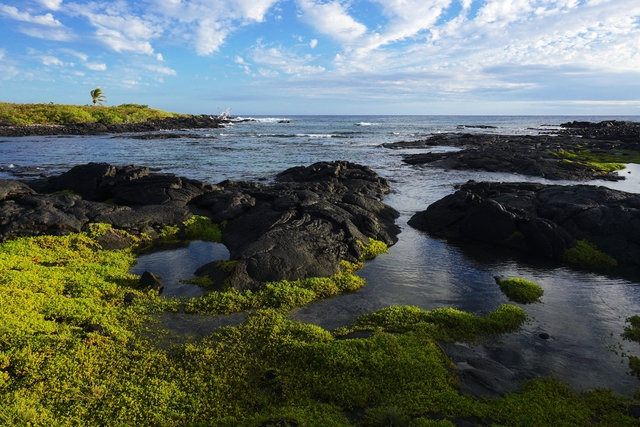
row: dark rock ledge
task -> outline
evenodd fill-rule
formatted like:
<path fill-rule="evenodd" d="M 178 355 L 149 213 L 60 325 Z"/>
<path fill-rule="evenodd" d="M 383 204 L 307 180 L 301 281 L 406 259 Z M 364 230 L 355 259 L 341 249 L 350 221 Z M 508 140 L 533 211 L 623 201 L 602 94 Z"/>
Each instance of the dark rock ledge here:
<path fill-rule="evenodd" d="M 57 177 L 31 182 L 0 180 L 0 241 L 22 236 L 46 234 L 60 235 L 86 230 L 89 223 L 102 222 L 135 234 L 144 232 L 155 237 L 163 226 L 179 224 L 195 213 L 210 216 L 215 223 L 226 222 L 223 232 L 223 242 L 229 249 L 232 260 L 239 261 L 230 282 L 237 290 L 255 288 L 268 281 L 318 276 L 329 276 L 338 272 L 341 260 L 357 261 L 362 253 L 362 244 L 373 238 L 392 246 L 400 229 L 394 224 L 399 213 L 380 201 L 390 190 L 390 184 L 367 167 L 346 162 L 322 162 L 306 167 L 292 168 L 278 174 L 273 185 L 226 181 L 213 185 L 177 176 L 151 173 L 149 169 L 136 166 L 115 166 L 104 163 L 80 165 Z M 75 194 L 59 194 L 68 189 Z"/>
<path fill-rule="evenodd" d="M 599 250 L 625 264 L 640 264 L 640 195 L 595 186 L 581 185 L 564 186 L 527 183 L 495 183 L 470 181 L 454 193 L 430 205 L 427 209 L 414 215 L 408 223 L 415 228 L 426 231 L 435 236 L 453 239 L 472 239 L 526 251 L 541 257 L 562 260 L 565 250 L 576 246 L 576 241 L 586 240 L 596 245 Z"/>
<path fill-rule="evenodd" d="M 596 179 L 609 180 L 625 179 L 614 173 L 605 173 L 590 165 L 564 159 L 559 154 L 563 151 L 579 152 L 585 151 L 616 156 L 618 163 L 628 163 L 626 150 L 640 152 L 640 123 L 607 121 L 599 123 L 579 122 L 565 123 L 558 135 L 504 135 L 477 133 L 451 133 L 434 135 L 424 140 L 387 143 L 382 146 L 392 149 L 413 148 L 428 148 L 436 146 L 460 147 L 462 150 L 442 153 L 428 152 L 403 156 L 404 163 L 454 170 L 481 170 L 489 172 L 502 172 L 541 177 L 554 180 L 576 180 L 583 181 Z"/>
<path fill-rule="evenodd" d="M 230 121 L 216 116 L 202 115 L 190 116 L 152 120 L 139 123 L 106 124 L 102 123 L 81 123 L 65 125 L 39 125 L 17 126 L 0 126 L 0 136 L 8 136 L 12 137 L 21 136 L 73 135 L 91 135 L 115 133 L 124 133 L 145 132 L 167 130 L 200 129 L 224 127 L 224 124 Z"/>

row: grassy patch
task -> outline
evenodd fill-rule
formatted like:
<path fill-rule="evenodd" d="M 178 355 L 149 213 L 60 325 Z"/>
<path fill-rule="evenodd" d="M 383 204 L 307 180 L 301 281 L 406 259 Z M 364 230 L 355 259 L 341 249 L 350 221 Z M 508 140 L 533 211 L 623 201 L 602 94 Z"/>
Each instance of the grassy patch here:
<path fill-rule="evenodd" d="M 598 250 L 594 244 L 586 240 L 577 241 L 576 247 L 565 250 L 564 258 L 566 262 L 573 265 L 589 267 L 608 267 L 617 266 L 618 264 L 616 260 L 610 256 Z"/>
<path fill-rule="evenodd" d="M 145 105 L 131 104 L 123 104 L 119 106 L 104 107 L 57 104 L 19 104 L 0 102 L 0 122 L 6 122 L 16 125 L 63 125 L 79 123 L 97 122 L 106 124 L 129 123 L 135 123 L 171 117 L 180 117 L 180 114 L 163 111 L 149 108 Z"/>
<path fill-rule="evenodd" d="M 533 282 L 520 278 L 510 278 L 499 281 L 499 286 L 502 292 L 512 301 L 523 304 L 538 302 L 542 296 L 544 292 L 540 286 Z"/>

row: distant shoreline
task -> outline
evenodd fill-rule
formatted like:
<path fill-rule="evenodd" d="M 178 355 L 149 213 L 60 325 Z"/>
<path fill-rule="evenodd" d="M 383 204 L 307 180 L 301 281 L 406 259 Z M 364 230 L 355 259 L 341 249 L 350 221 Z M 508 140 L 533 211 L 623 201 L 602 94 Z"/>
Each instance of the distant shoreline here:
<path fill-rule="evenodd" d="M 44 125 L 40 124 L 30 125 L 0 126 L 0 136 L 10 137 L 33 136 L 90 135 L 96 135 L 114 133 L 133 133 L 166 130 L 189 129 L 217 128 L 224 127 L 224 123 L 229 123 L 229 118 L 219 118 L 218 116 L 200 115 L 199 116 L 179 117 L 149 120 L 137 123 L 123 123 L 109 124 L 93 122 L 85 123 L 78 123 L 62 125 Z"/>

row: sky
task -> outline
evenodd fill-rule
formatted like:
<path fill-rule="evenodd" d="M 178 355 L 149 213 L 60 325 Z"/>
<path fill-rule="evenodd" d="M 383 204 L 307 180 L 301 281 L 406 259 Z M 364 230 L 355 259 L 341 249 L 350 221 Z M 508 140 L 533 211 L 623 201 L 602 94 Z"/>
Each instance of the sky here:
<path fill-rule="evenodd" d="M 361 114 L 495 114 L 640 115 L 640 0 L 140 0 L 134 1 L 0 0 L 0 102 L 90 104 L 89 91 L 100 86 L 109 104 L 136 103 L 180 113 L 213 114 L 231 107 L 232 115 Z"/>

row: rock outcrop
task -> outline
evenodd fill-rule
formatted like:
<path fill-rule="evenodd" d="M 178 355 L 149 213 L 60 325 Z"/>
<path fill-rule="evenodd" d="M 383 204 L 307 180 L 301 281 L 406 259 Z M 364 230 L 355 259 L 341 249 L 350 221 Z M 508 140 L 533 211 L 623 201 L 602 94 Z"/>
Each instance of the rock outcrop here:
<path fill-rule="evenodd" d="M 598 249 L 622 263 L 640 264 L 640 195 L 623 192 L 601 187 L 582 185 L 558 186 L 528 183 L 507 183 L 469 182 L 454 193 L 430 205 L 427 210 L 416 214 L 409 221 L 409 225 L 440 237 L 473 239 L 526 251 L 543 257 L 561 260 L 566 250 L 576 246 L 576 241 L 586 240 L 596 245 Z"/>
<path fill-rule="evenodd" d="M 342 260 L 357 261 L 370 238 L 393 245 L 400 230 L 394 222 L 399 213 L 380 201 L 390 190 L 390 184 L 367 167 L 345 162 L 322 162 L 306 167 L 297 167 L 281 172 L 273 185 L 227 181 L 214 185 L 172 175 L 151 173 L 148 168 L 133 166 L 115 166 L 104 163 L 93 163 L 77 166 L 57 177 L 25 183 L 0 179 L 0 240 L 32 235 L 51 234 L 59 235 L 86 230 L 90 223 L 99 222 L 136 234 L 143 232 L 153 236 L 164 226 L 180 224 L 195 212 L 208 215 L 216 223 L 224 222 L 223 241 L 237 265 L 229 280 L 236 289 L 256 288 L 268 281 L 332 275 L 338 272 Z M 117 248 L 127 244 L 115 235 L 104 242 L 110 247 Z"/>
<path fill-rule="evenodd" d="M 277 175 L 275 184 L 267 186 L 245 183 L 226 182 L 218 184 L 222 189 L 203 196 L 196 205 L 202 209 L 210 209 L 214 221 L 227 221 L 223 234 L 223 242 L 230 251 L 231 259 L 239 261 L 229 280 L 236 289 L 254 288 L 265 282 L 284 279 L 291 280 L 312 276 L 329 276 L 338 272 L 340 260 L 357 261 L 362 254 L 363 246 L 371 238 L 382 241 L 389 245 L 396 243 L 399 229 L 394 222 L 398 215 L 397 211 L 381 202 L 381 198 L 390 191 L 389 183 L 366 167 L 344 162 L 321 162 L 308 167 L 292 168 Z"/>
<path fill-rule="evenodd" d="M 389 149 L 421 148 L 428 149 L 435 146 L 460 147 L 460 151 L 429 152 L 407 155 L 403 158 L 404 163 L 454 170 L 480 170 L 491 172 L 515 173 L 522 175 L 542 177 L 553 180 L 619 180 L 625 178 L 613 173 L 603 171 L 587 157 L 576 156 L 577 153 L 607 155 L 607 162 L 626 163 L 637 162 L 640 157 L 640 123 L 608 121 L 596 124 L 587 122 L 575 122 L 564 124 L 558 135 L 509 135 L 478 133 L 450 133 L 434 135 L 424 140 L 387 143 L 382 145 Z"/>
<path fill-rule="evenodd" d="M 129 123 L 111 124 L 95 122 L 89 123 L 79 123 L 64 125 L 56 125 L 0 126 L 0 136 L 34 136 L 57 135 L 91 135 L 115 133 L 126 133 L 149 132 L 163 130 L 214 128 L 224 127 L 224 123 L 229 121 L 226 119 L 222 119 L 216 116 L 202 115 L 190 116 L 150 120 L 138 123 Z"/>

